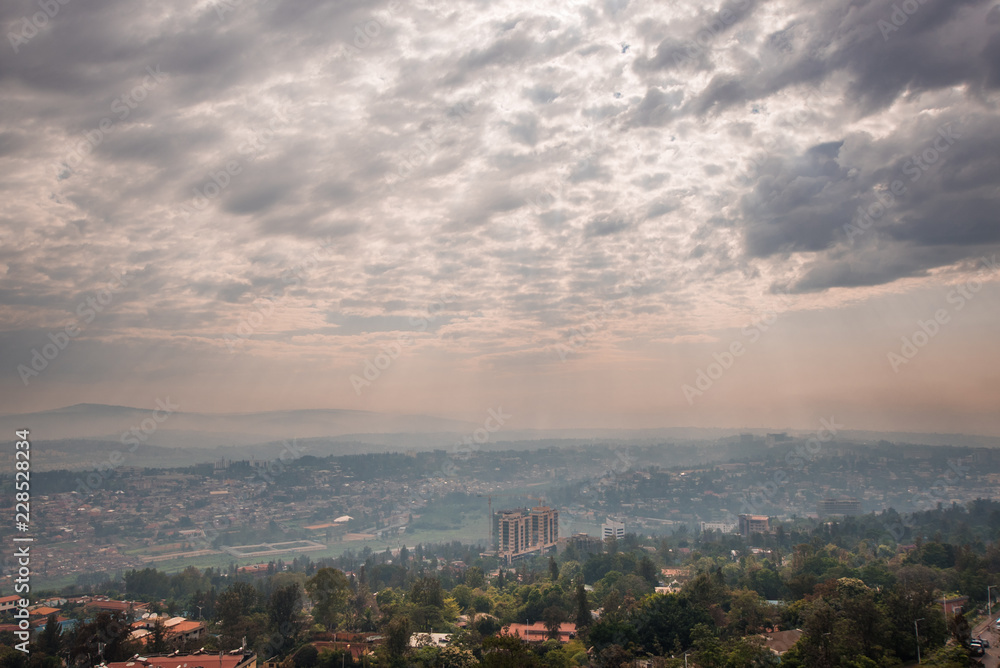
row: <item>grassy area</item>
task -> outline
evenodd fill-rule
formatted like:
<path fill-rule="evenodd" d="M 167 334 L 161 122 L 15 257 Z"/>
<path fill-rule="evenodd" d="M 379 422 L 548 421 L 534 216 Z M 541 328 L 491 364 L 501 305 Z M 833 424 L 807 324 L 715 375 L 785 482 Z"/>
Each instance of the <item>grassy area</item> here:
<path fill-rule="evenodd" d="M 227 568 L 233 562 L 240 566 L 258 563 L 279 557 L 287 562 L 302 554 L 313 560 L 329 557 L 337 557 L 349 550 L 360 552 L 367 546 L 375 552 L 383 552 L 386 548 L 395 549 L 401 545 L 413 546 L 419 543 L 442 543 L 454 541 L 468 542 L 485 541 L 486 535 L 484 520 L 475 513 L 466 513 L 458 528 L 418 530 L 390 538 L 362 541 L 342 541 L 331 543 L 326 549 L 304 552 L 284 552 L 266 556 L 237 558 L 225 553 L 192 557 L 185 557 L 147 564 L 148 566 L 167 573 L 178 572 L 191 565 L 200 569 L 211 568 Z M 38 589 L 60 589 L 76 583 L 76 575 L 71 575 L 54 578 L 44 578 L 36 574 L 34 578 L 34 586 Z M 141 550 L 128 549 L 128 554 L 140 554 Z"/>

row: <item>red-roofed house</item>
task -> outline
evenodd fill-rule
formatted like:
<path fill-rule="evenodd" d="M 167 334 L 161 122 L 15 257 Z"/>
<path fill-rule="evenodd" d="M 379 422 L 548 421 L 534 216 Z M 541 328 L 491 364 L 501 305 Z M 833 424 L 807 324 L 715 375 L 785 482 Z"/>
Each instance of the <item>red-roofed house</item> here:
<path fill-rule="evenodd" d="M 543 622 L 537 622 L 529 625 L 525 624 L 511 624 L 503 629 L 504 633 L 516 635 L 526 642 L 540 642 L 549 639 L 549 632 Z M 558 639 L 561 643 L 565 643 L 574 638 L 576 634 L 576 625 L 572 623 L 562 623 L 559 628 Z"/>
<path fill-rule="evenodd" d="M 167 638 L 168 642 L 177 642 L 181 643 L 193 640 L 200 640 L 206 635 L 206 629 L 204 623 L 197 621 L 183 620 L 175 624 L 170 624 L 174 620 L 167 621 Z"/>
<path fill-rule="evenodd" d="M 61 611 L 56 608 L 45 606 L 39 606 L 29 611 L 29 613 L 32 618 L 37 617 L 46 617 L 51 614 L 57 614 Z"/>
<path fill-rule="evenodd" d="M 199 653 L 197 654 L 138 657 L 129 661 L 107 663 L 107 668 L 256 668 L 257 660 L 256 654 L 241 654 Z"/>
<path fill-rule="evenodd" d="M 128 612 L 134 616 L 148 611 L 148 604 L 143 602 L 122 601 L 105 599 L 95 599 L 90 601 L 86 604 L 86 608 L 102 611 L 117 612 Z"/>
<path fill-rule="evenodd" d="M 950 597 L 937 599 L 938 604 L 943 604 L 946 615 L 952 615 L 963 612 L 965 604 L 969 601 L 969 596 L 959 596 L 955 595 Z"/>

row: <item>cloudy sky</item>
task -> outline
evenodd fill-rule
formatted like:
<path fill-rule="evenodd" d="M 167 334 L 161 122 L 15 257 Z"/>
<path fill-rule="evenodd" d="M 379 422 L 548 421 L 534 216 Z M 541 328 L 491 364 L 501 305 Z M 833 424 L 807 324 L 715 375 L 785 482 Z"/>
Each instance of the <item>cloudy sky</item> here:
<path fill-rule="evenodd" d="M 733 426 L 811 429 L 830 416 L 847 428 L 1000 434 L 1000 359 L 998 355 L 1000 215 L 1000 5 L 994 0 L 728 0 L 722 3 L 598 0 L 556 3 L 209 0 L 200 3 L 28 0 L 2 3 L 0 59 L 0 297 L 3 412 L 42 410 L 86 401 L 151 408 L 163 397 L 199 412 L 308 408 L 347 408 L 479 419 L 501 406 L 517 428 L 567 426 Z"/>

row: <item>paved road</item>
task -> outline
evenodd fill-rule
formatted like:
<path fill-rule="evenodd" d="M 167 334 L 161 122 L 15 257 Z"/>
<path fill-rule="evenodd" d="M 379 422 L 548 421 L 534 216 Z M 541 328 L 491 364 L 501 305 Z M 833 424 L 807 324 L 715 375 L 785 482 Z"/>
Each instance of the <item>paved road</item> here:
<path fill-rule="evenodd" d="M 1000 668 L 1000 634 L 991 628 L 990 619 L 978 625 L 972 630 L 972 638 L 981 637 L 989 641 L 991 646 L 986 651 L 986 656 L 979 658 L 983 663 L 984 668 Z"/>

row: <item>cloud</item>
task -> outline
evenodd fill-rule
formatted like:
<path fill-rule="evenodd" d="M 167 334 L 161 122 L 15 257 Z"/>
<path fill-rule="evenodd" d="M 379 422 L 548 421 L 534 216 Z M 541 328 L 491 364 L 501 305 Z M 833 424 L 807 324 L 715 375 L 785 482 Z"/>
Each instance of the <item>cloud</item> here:
<path fill-rule="evenodd" d="M 135 383 L 162 379 L 166 369 L 281 368 L 283 362 L 334 376 L 447 292 L 455 303 L 412 349 L 413 366 L 463 374 L 486 368 L 566 369 L 545 350 L 569 330 L 614 307 L 597 345 L 581 348 L 576 359 L 620 365 L 667 354 L 650 342 L 712 341 L 780 290 L 797 295 L 794 308 L 822 310 L 968 269 L 975 258 L 1000 246 L 997 210 L 1000 14 L 994 2 L 925 2 L 894 25 L 895 0 L 808 2 L 804 0 L 728 0 L 708 6 L 688 1 L 659 7 L 617 0 L 567 6 L 249 0 L 241 3 L 168 8 L 153 2 L 66 3 L 39 33 L 0 59 L 0 91 L 14 111 L 0 120 L 0 154 L 7 163 L 0 220 L 0 301 L 7 339 L 19 348 L 63 321 L 81 299 L 102 287 L 109 268 L 137 273 L 124 295 L 77 343 L 102 361 L 85 369 L 111 384 L 133 373 L 115 361 L 149 357 Z M 226 350 L 223 341 L 267 298 L 281 301 L 241 348 L 238 362 L 203 363 Z M 32 0 L 17 0 L 0 6 L 0 23 L 10 31 L 39 8 Z M 897 179 L 907 188 L 855 235 L 859 213 L 881 203 Z M 54 366 L 45 380 L 66 396 L 79 378 Z M 151 66 L 167 74 L 155 87 L 141 88 Z M 942 148 L 939 131 L 948 125 L 961 135 Z M 440 361 L 452 353 L 455 369 Z"/>

